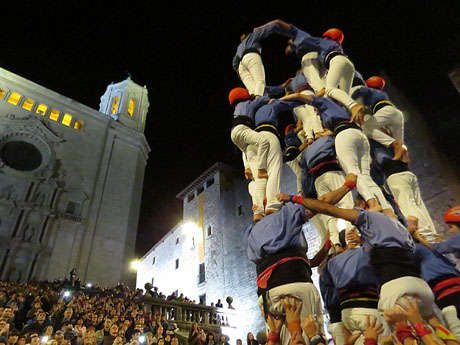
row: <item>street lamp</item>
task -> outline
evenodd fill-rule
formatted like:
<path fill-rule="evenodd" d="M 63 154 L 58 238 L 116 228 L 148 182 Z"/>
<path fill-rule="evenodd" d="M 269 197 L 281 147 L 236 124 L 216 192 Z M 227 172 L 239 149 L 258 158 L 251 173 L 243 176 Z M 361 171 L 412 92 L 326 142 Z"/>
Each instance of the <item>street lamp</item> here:
<path fill-rule="evenodd" d="M 141 266 L 141 262 L 139 260 L 135 260 L 133 261 L 132 261 L 130 265 L 131 269 L 135 271 L 139 270 Z"/>

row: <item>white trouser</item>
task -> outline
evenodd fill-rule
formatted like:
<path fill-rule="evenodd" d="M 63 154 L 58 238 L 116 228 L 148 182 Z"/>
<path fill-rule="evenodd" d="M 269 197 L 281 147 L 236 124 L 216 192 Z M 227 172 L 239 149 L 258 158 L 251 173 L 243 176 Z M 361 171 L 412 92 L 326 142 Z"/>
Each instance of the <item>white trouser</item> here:
<path fill-rule="evenodd" d="M 384 331 L 383 336 L 387 336 L 391 335 L 391 331 L 387 323 L 383 318 L 378 310 L 379 309 L 367 308 L 347 308 L 342 310 L 341 314 L 342 316 L 342 322 L 346 329 L 352 334 L 357 333 L 363 334 L 367 328 L 367 317 L 370 316 L 371 320 L 376 317 L 377 321 L 376 324 L 381 323 Z M 364 338 L 362 335 L 355 344 L 364 344 Z"/>
<path fill-rule="evenodd" d="M 429 241 L 434 241 L 437 233 L 435 227 L 431 218 L 422 199 L 416 175 L 409 171 L 405 171 L 403 172 L 397 173 L 390 175 L 387 179 L 387 183 L 400 208 L 401 211 L 405 217 L 412 216 L 418 218 L 418 231 Z"/>
<path fill-rule="evenodd" d="M 258 133 L 269 142 L 269 149 L 267 159 L 267 168 L 268 178 L 266 184 L 266 189 L 265 193 L 267 201 L 266 209 L 279 210 L 282 204 L 277 200 L 276 195 L 280 193 L 280 189 L 282 169 L 282 153 L 280 143 L 276 135 L 267 131 L 263 131 Z"/>
<path fill-rule="evenodd" d="M 373 198 L 377 199 L 383 209 L 392 209 L 391 205 L 386 200 L 381 190 L 372 179 L 370 175 L 370 164 L 371 160 L 369 143 L 366 136 L 365 136 L 360 129 L 350 128 L 342 131 L 336 135 L 335 144 L 336 154 L 342 168 L 346 174 L 352 173 L 358 176 L 357 183 L 357 192 L 367 201 Z"/>
<path fill-rule="evenodd" d="M 457 338 L 458 339 L 460 339 L 460 321 L 457 315 L 457 311 L 455 306 L 451 305 L 442 309 L 442 313 L 447 324 L 448 328 Z"/>
<path fill-rule="evenodd" d="M 349 94 L 353 81 L 355 69 L 351 61 L 346 57 L 342 55 L 337 55 L 331 59 L 329 68 L 326 79 L 326 93 L 327 97 L 335 99 L 349 109 L 350 109 L 357 104 L 351 97 Z"/>
<path fill-rule="evenodd" d="M 257 174 L 253 174 L 254 181 L 251 181 L 248 186 L 248 189 L 252 199 L 253 207 L 253 214 L 264 214 L 264 204 L 265 194 L 267 179 L 262 179 L 258 178 Z M 257 148 L 255 145 L 249 145 L 247 149 L 248 162 L 252 171 L 256 168 Z"/>
<path fill-rule="evenodd" d="M 329 171 L 324 173 L 315 180 L 315 187 L 317 192 L 318 198 L 324 195 L 341 187 L 345 182 L 345 176 L 343 172 L 339 171 Z M 339 232 L 345 228 L 350 230 L 353 226 L 348 222 L 339 223 L 339 219 L 331 216 L 323 215 L 327 228 L 330 233 L 330 238 L 333 244 L 340 244 L 339 236 Z M 354 205 L 352 193 L 347 193 L 339 202 L 336 206 L 347 209 L 352 209 Z M 338 225 L 343 224 L 344 228 Z"/>
<path fill-rule="evenodd" d="M 314 284 L 305 282 L 299 282 L 282 285 L 271 289 L 267 292 L 266 299 L 268 311 L 274 315 L 285 315 L 280 301 L 285 297 L 288 296 L 294 297 L 302 301 L 302 307 L 300 315 L 302 321 L 309 315 L 313 315 L 318 324 L 321 331 L 323 331 L 323 326 L 324 322 L 323 317 L 323 311 L 321 302 L 321 298 Z M 288 344 L 290 337 L 289 332 L 284 324 L 280 334 L 281 344 Z M 263 312 L 263 299 L 261 295 L 258 300 L 260 310 Z M 304 339 L 306 340 L 306 344 L 310 344 L 308 338 L 304 333 Z"/>
<path fill-rule="evenodd" d="M 348 342 L 345 339 L 343 329 L 343 323 L 341 322 L 334 322 L 336 323 L 331 323 L 329 326 L 329 331 L 332 336 L 334 340 L 335 345 L 344 345 Z"/>
<path fill-rule="evenodd" d="M 362 128 L 364 133 L 370 138 L 388 147 L 395 140 L 404 141 L 404 121 L 402 112 L 395 107 L 388 105 L 377 111 L 374 115 L 369 117 L 363 124 Z M 385 135 L 380 129 L 385 126 L 392 133 L 392 137 Z"/>
<path fill-rule="evenodd" d="M 321 244 L 325 243 L 326 239 L 327 228 L 326 221 L 326 217 L 328 217 L 328 216 L 321 214 L 316 214 L 316 215 L 309 219 L 309 221 L 313 224 L 317 231 L 321 239 Z"/>
<path fill-rule="evenodd" d="M 410 296 L 417 297 L 419 301 L 419 309 L 420 313 L 423 317 L 427 317 L 433 313 L 434 297 L 432 290 L 426 282 L 420 278 L 409 276 L 394 279 L 386 283 L 381 286 L 380 295 L 378 306 L 379 311 L 383 312 L 390 307 L 394 307 L 396 302 L 403 296 Z"/>
<path fill-rule="evenodd" d="M 247 126 L 242 124 L 239 124 L 232 129 L 231 134 L 231 138 L 233 143 L 246 155 L 246 159 L 248 160 L 246 151 L 248 145 L 257 145 L 257 168 L 256 170 L 252 170 L 253 174 L 256 175 L 258 169 L 267 169 L 267 157 L 269 149 L 269 142 L 259 133 L 253 130 Z M 247 168 L 246 163 L 245 164 L 245 168 Z"/>
<path fill-rule="evenodd" d="M 239 64 L 238 73 L 242 82 L 251 95 L 262 96 L 264 93 L 266 83 L 265 80 L 265 73 L 263 63 L 260 55 L 256 53 L 246 53 L 243 57 Z"/>
<path fill-rule="evenodd" d="M 300 194 L 302 191 L 302 170 L 299 166 L 299 163 L 301 158 L 301 154 L 299 154 L 294 160 L 287 162 L 287 164 L 293 172 L 295 174 L 296 178 L 297 193 Z"/>
<path fill-rule="evenodd" d="M 294 108 L 294 112 L 297 118 L 301 120 L 303 129 L 307 135 L 307 139 L 314 139 L 314 134 L 318 133 L 323 131 L 323 129 L 320 118 L 313 107 L 309 105 L 305 105 Z"/>
<path fill-rule="evenodd" d="M 302 71 L 308 82 L 314 91 L 316 93 L 325 87 L 325 83 L 322 77 L 322 63 L 318 60 L 318 56 L 317 52 L 311 52 L 304 55 L 301 62 Z"/>

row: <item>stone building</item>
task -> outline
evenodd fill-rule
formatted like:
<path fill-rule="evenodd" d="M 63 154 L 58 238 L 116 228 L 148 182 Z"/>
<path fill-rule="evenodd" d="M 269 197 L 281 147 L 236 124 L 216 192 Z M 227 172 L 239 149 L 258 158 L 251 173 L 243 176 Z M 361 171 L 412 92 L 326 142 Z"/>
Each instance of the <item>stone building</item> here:
<path fill-rule="evenodd" d="M 146 282 L 151 282 L 167 295 L 174 291 L 182 293 L 192 299 L 205 301 L 207 305 L 221 298 L 226 309 L 225 297 L 229 296 L 233 297 L 237 323 L 231 342 L 239 338 L 244 339 L 248 331 L 255 332 L 263 328 L 263 323 L 257 303 L 255 266 L 248 260 L 243 243 L 243 232 L 252 221 L 251 202 L 247 189 L 247 181 L 242 180 L 242 172 L 235 172 L 231 168 L 217 162 L 176 196 L 183 201 L 183 222 L 175 227 L 142 258 L 137 277 L 137 287 L 142 289 Z M 386 90 L 392 100 L 404 112 L 406 141 L 411 157 L 411 169 L 418 177 L 421 193 L 438 231 L 442 236 L 448 229 L 443 222 L 443 213 L 454 204 L 460 204 L 459 182 L 450 163 L 434 146 L 428 126 L 419 112 L 391 83 L 386 76 L 387 84 Z M 308 256 L 312 257 L 320 247 L 320 239 L 314 227 L 307 225 L 303 228 L 309 244 Z M 283 167 L 282 191 L 291 194 L 296 193 L 295 178 L 288 166 Z M 314 282 L 318 276 L 314 275 Z"/>
<path fill-rule="evenodd" d="M 102 285 L 112 285 L 120 281 L 128 282 L 134 279 L 127 265 L 134 255 L 134 251 L 145 166 L 149 151 L 149 147 L 143 134 L 148 106 L 147 89 L 136 84 L 130 79 L 109 86 L 101 99 L 100 110 L 95 110 L 3 69 L 0 71 L 0 280 L 20 281 L 64 278 L 72 268 L 76 268 L 82 282 L 96 282 Z"/>

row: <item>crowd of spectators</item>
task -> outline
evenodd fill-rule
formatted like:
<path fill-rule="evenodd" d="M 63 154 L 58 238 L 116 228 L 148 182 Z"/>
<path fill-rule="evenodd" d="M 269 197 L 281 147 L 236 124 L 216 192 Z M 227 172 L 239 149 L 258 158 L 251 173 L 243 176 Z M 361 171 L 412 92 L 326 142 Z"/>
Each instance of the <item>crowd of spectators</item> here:
<path fill-rule="evenodd" d="M 66 283 L 60 282 L 42 282 L 20 283 L 0 282 L 0 345 L 23 345 L 27 344 L 36 345 L 42 344 L 51 345 L 145 345 L 179 345 L 177 325 L 167 321 L 165 316 L 151 310 L 142 302 L 142 290 L 132 291 L 124 285 L 119 285 L 109 289 L 95 288 L 80 290 L 75 288 L 76 279 L 71 285 L 67 279 Z"/>

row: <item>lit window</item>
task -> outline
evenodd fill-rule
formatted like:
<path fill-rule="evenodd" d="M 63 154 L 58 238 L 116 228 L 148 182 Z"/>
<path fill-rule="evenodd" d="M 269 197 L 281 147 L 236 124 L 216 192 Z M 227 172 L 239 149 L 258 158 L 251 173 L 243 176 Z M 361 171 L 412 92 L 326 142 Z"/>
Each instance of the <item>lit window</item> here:
<path fill-rule="evenodd" d="M 48 107 L 47 106 L 43 104 L 39 104 L 37 108 L 36 113 L 38 113 L 42 115 L 45 115 L 46 112 Z"/>
<path fill-rule="evenodd" d="M 119 96 L 115 96 L 117 97 L 114 97 L 112 104 L 111 110 L 111 114 L 116 114 L 118 109 L 119 103 Z"/>
<path fill-rule="evenodd" d="M 29 98 L 25 100 L 22 107 L 27 110 L 31 111 L 33 106 L 35 102 L 31 99 L 29 99 Z"/>
<path fill-rule="evenodd" d="M 5 97 L 6 91 L 0 88 L 0 99 L 3 99 L 4 95 Z"/>
<path fill-rule="evenodd" d="M 58 110 L 54 109 L 52 109 L 50 113 L 49 118 L 54 121 L 57 121 L 59 117 L 60 112 Z"/>
<path fill-rule="evenodd" d="M 21 97 L 22 97 L 19 93 L 13 92 L 12 92 L 8 100 L 8 102 L 14 105 L 17 105 L 19 102 Z"/>
<path fill-rule="evenodd" d="M 66 113 L 63 118 L 62 123 L 63 124 L 67 126 L 70 126 L 72 120 L 72 116 L 71 115 Z"/>
<path fill-rule="evenodd" d="M 83 121 L 79 120 L 77 121 L 76 121 L 74 125 L 74 129 L 79 130 L 81 130 L 82 129 L 84 124 Z"/>
<path fill-rule="evenodd" d="M 135 101 L 134 99 L 130 99 L 128 107 L 128 114 L 131 116 L 133 116 L 135 107 Z"/>
<path fill-rule="evenodd" d="M 212 227 L 209 225 L 207 228 L 207 235 L 208 237 L 212 235 Z"/>

